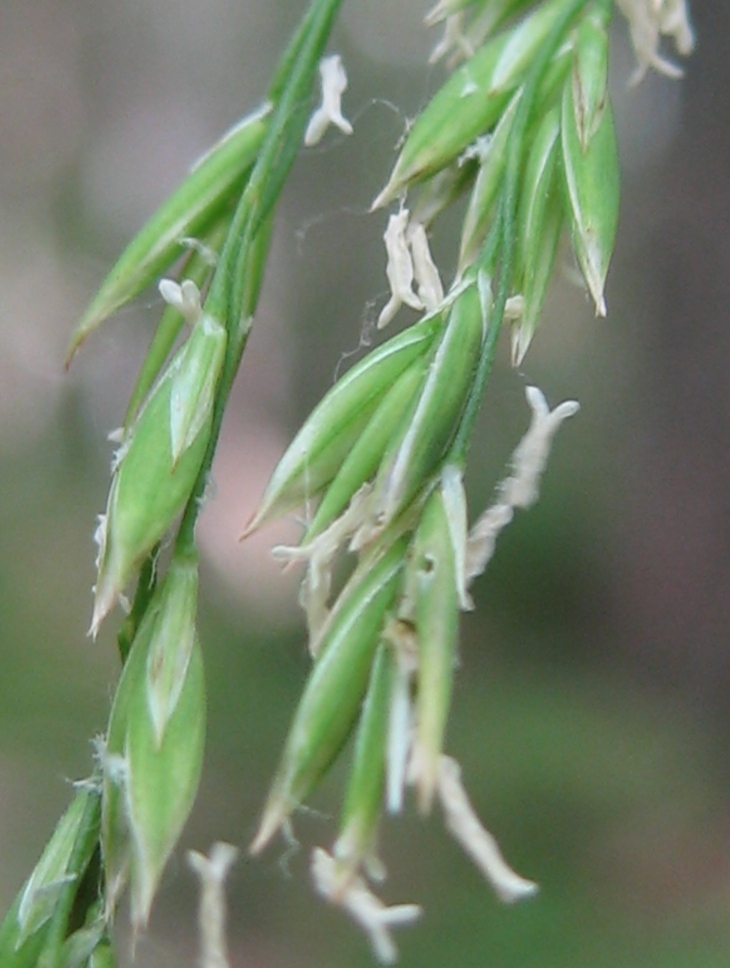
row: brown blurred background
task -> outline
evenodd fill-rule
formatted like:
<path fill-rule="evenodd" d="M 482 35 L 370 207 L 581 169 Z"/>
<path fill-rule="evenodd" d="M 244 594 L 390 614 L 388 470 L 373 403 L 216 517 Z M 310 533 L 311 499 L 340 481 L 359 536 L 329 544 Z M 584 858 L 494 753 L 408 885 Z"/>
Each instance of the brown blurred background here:
<path fill-rule="evenodd" d="M 624 167 L 621 227 L 608 287 L 609 319 L 597 322 L 567 270 L 554 288 L 544 323 L 520 372 L 513 372 L 503 350 L 487 395 L 469 472 L 472 511 L 481 511 L 527 421 L 523 386 L 536 381 L 552 403 L 577 396 L 583 410 L 561 430 L 537 507 L 512 525 L 477 592 L 478 611 L 463 622 L 461 667 L 449 744 L 461 760 L 476 805 L 519 870 L 541 881 L 543 894 L 522 909 L 501 909 L 436 820 L 425 824 L 411 815 L 387 823 L 383 851 L 391 872 L 386 897 L 424 903 L 426 921 L 401 935 L 403 966 L 725 966 L 730 938 L 730 595 L 730 6 L 697 0 L 691 6 L 699 44 L 681 83 L 650 75 L 636 90 L 625 87 L 632 63 L 623 22 L 615 23 L 614 93 Z M 168 0 L 3 0 L 0 4 L 0 684 L 0 904 L 5 908 L 26 876 L 69 797 L 68 781 L 89 774 L 92 737 L 103 730 L 117 672 L 112 623 L 96 644 L 87 639 L 95 515 L 104 506 L 111 452 L 106 436 L 118 423 L 161 302 L 151 291 L 90 339 L 68 375 L 61 365 L 71 328 L 119 250 L 210 142 L 262 98 L 273 65 L 305 3 Z M 200 535 L 205 556 L 201 629 L 209 667 L 210 744 L 201 794 L 184 842 L 202 849 L 221 837 L 243 845 L 251 836 L 307 664 L 294 584 L 271 563 L 267 548 L 295 532 L 287 523 L 242 546 L 236 540 L 280 451 L 348 355 L 372 337 L 372 323 L 386 298 L 382 216 L 366 213 L 392 162 L 394 144 L 442 75 L 422 65 L 434 39 L 421 26 L 424 3 L 349 0 L 333 40 L 351 76 L 345 106 L 355 137 L 332 135 L 299 159 L 282 203 L 262 308 L 229 415 Z M 338 777 L 296 823 L 303 848 L 283 866 L 279 847 L 255 863 L 241 860 L 231 880 L 231 943 L 235 968 L 370 965 L 370 953 L 355 929 L 313 897 L 306 870 L 308 849 L 335 836 Z M 149 935 L 138 947 L 136 964 L 148 968 L 195 965 L 195 885 L 180 856 L 170 867 Z M 454 263 L 454 217 L 433 242 L 444 272 Z"/>

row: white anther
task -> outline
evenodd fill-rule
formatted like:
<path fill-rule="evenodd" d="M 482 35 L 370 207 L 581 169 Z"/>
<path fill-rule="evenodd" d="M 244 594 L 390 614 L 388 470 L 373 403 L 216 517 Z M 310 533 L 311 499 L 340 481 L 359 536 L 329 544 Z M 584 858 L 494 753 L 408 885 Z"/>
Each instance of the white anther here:
<path fill-rule="evenodd" d="M 510 506 L 503 503 L 496 503 L 488 508 L 478 520 L 471 530 L 468 537 L 465 570 L 465 584 L 469 585 L 473 580 L 482 573 L 493 556 L 496 546 L 497 539 L 502 530 L 511 522 L 514 516 L 514 511 Z"/>
<path fill-rule="evenodd" d="M 200 292 L 196 283 L 191 280 L 187 279 L 180 284 L 170 279 L 161 279 L 158 285 L 159 292 L 164 301 L 169 305 L 179 310 L 189 325 L 194 325 L 198 320 L 202 312 Z"/>
<path fill-rule="evenodd" d="M 307 571 L 300 589 L 299 602 L 306 614 L 309 636 L 309 649 L 312 656 L 316 655 L 322 640 L 322 633 L 329 617 L 328 601 L 332 582 L 332 567 L 336 553 L 366 520 L 372 484 L 365 484 L 353 495 L 346 510 L 325 529 L 308 543 L 297 546 L 277 546 L 271 551 L 274 557 L 288 564 L 298 561 L 306 561 Z"/>
<path fill-rule="evenodd" d="M 452 61 L 472 56 L 474 49 L 467 35 L 464 31 L 464 12 L 457 12 L 438 19 L 445 19 L 443 36 L 434 47 L 429 56 L 429 63 L 434 64 L 447 55 L 453 52 Z"/>
<path fill-rule="evenodd" d="M 695 42 L 693 30 L 690 24 L 686 0 L 617 0 L 617 5 L 629 22 L 632 42 L 637 57 L 638 65 L 630 81 L 631 84 L 636 84 L 643 78 L 649 68 L 653 68 L 659 72 L 671 78 L 680 78 L 683 74 L 682 69 L 662 56 L 659 52 L 662 35 L 671 37 L 680 55 L 686 56 L 692 52 Z"/>
<path fill-rule="evenodd" d="M 362 877 L 356 874 L 347 866 L 340 864 L 323 848 L 315 848 L 312 854 L 311 873 L 316 890 L 328 901 L 343 908 L 368 935 L 375 955 L 382 963 L 391 964 L 397 960 L 397 950 L 391 932 L 393 928 L 415 922 L 421 915 L 422 909 L 416 904 L 402 904 L 387 906 L 370 890 Z"/>
<path fill-rule="evenodd" d="M 525 300 L 523 295 L 518 294 L 508 298 L 505 303 L 504 314 L 504 318 L 506 322 L 514 323 L 524 316 L 525 306 Z"/>
<path fill-rule="evenodd" d="M 424 17 L 424 24 L 428 27 L 433 26 L 445 20 L 447 16 L 451 13 L 451 8 L 448 0 L 440 0 L 436 4 Z"/>
<path fill-rule="evenodd" d="M 404 209 L 398 213 L 390 216 L 384 238 L 387 257 L 386 273 L 391 291 L 391 298 L 381 312 L 377 324 L 378 329 L 384 328 L 394 317 L 402 305 L 405 304 L 416 310 L 423 310 L 424 306 L 421 300 L 413 290 L 415 272 L 412 255 L 406 236 L 409 214 L 408 210 Z"/>
<path fill-rule="evenodd" d="M 399 663 L 397 669 L 392 688 L 389 714 L 387 748 L 386 796 L 387 808 L 390 813 L 397 814 L 402 812 L 407 768 L 411 740 L 412 712 L 410 695 L 411 673 Z"/>
<path fill-rule="evenodd" d="M 407 231 L 407 241 L 411 251 L 414 274 L 418 289 L 418 296 L 424 307 L 429 312 L 433 312 L 440 306 L 444 298 L 444 293 L 438 270 L 431 255 L 428 239 L 424 225 L 419 222 L 412 222 Z"/>
<path fill-rule="evenodd" d="M 309 147 L 314 146 L 321 140 L 330 124 L 334 124 L 346 135 L 352 134 L 353 130 L 351 123 L 342 115 L 341 98 L 348 85 L 347 75 L 340 55 L 335 54 L 321 59 L 319 66 L 322 94 L 322 104 L 311 116 L 304 138 L 304 146 Z"/>
<path fill-rule="evenodd" d="M 189 865 L 200 879 L 201 891 L 199 906 L 199 922 L 201 951 L 200 960 L 200 968 L 229 968 L 226 939 L 226 902 L 224 886 L 227 875 L 238 855 L 238 849 L 229 843 L 217 842 L 212 846 L 209 857 L 193 850 L 188 851 L 187 856 Z"/>
<path fill-rule="evenodd" d="M 515 508 L 529 508 L 538 500 L 540 479 L 547 463 L 553 438 L 563 421 L 579 411 L 579 402 L 572 400 L 564 402 L 551 411 L 542 392 L 537 387 L 528 386 L 525 391 L 528 402 L 532 410 L 532 419 L 527 432 L 512 456 L 513 471 L 503 484 L 501 490 L 505 503 Z"/>
<path fill-rule="evenodd" d="M 441 488 L 451 544 L 453 549 L 459 607 L 463 610 L 471 610 L 474 606 L 467 590 L 466 568 L 467 564 L 467 545 L 468 515 L 466 497 L 463 482 L 463 473 L 460 468 L 452 464 L 448 464 L 443 469 L 441 475 Z"/>
<path fill-rule="evenodd" d="M 526 387 L 526 398 L 532 410 L 531 424 L 511 457 L 512 471 L 499 486 L 495 503 L 480 517 L 472 529 L 467 540 L 465 579 L 467 585 L 485 569 L 493 554 L 497 539 L 502 530 L 510 523 L 517 508 L 527 509 L 538 500 L 540 480 L 546 466 L 553 438 L 563 421 L 576 413 L 579 409 L 578 401 L 565 401 L 551 411 L 541 391 L 535 386 Z"/>
<path fill-rule="evenodd" d="M 418 645 L 413 626 L 396 618 L 386 626 L 384 637 L 393 650 L 395 661 L 395 672 L 391 689 L 386 747 L 386 801 L 388 812 L 395 814 L 402 812 L 409 759 L 411 752 L 414 715 L 411 694 L 411 686 L 418 667 Z"/>
<path fill-rule="evenodd" d="M 499 898 L 506 903 L 511 903 L 534 895 L 538 890 L 537 884 L 520 876 L 506 862 L 493 835 L 483 827 L 472 806 L 461 781 L 461 770 L 456 760 L 444 755 L 439 760 L 438 793 L 443 809 L 447 828 L 491 884 Z"/>

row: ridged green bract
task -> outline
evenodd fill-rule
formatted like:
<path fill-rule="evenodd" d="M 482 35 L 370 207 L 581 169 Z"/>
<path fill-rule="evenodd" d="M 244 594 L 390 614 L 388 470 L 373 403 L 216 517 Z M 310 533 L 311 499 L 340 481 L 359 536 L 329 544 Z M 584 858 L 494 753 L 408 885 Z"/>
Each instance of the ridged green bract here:
<path fill-rule="evenodd" d="M 523 87 L 522 83 L 505 109 L 494 131 L 483 148 L 477 148 L 477 154 L 481 154 L 479 171 L 464 219 L 459 260 L 459 273 L 463 274 L 477 257 L 489 229 L 495 218 L 504 183 L 514 117 L 522 95 Z M 558 99 L 573 59 L 572 45 L 568 42 L 557 51 L 547 68 L 539 84 L 532 113 L 536 119 L 526 139 L 525 155 L 529 158 L 533 151 L 535 128 Z"/>
<path fill-rule="evenodd" d="M 394 657 L 389 645 L 381 643 L 372 666 L 370 680 L 358 727 L 354 746 L 353 761 L 344 802 L 339 835 L 334 850 L 335 856 L 354 870 L 363 862 L 371 858 L 375 848 L 378 823 L 382 810 L 382 803 L 385 780 L 385 756 L 389 712 L 394 670 Z"/>
<path fill-rule="evenodd" d="M 157 324 L 154 335 L 144 359 L 128 403 L 124 424 L 125 428 L 129 427 L 163 368 L 174 345 L 185 325 L 185 318 L 178 307 L 167 304 Z M 178 279 L 194 282 L 199 290 L 204 290 L 213 272 L 212 258 L 216 258 L 224 237 L 226 225 L 223 221 L 214 227 L 206 238 L 205 245 L 194 249 L 184 261 L 178 274 Z"/>
<path fill-rule="evenodd" d="M 238 123 L 197 163 L 184 181 L 166 200 L 129 244 L 107 276 L 73 333 L 68 352 L 69 361 L 86 337 L 119 308 L 159 278 L 187 249 L 186 239 L 203 237 L 211 230 L 225 209 L 239 194 L 255 160 L 267 129 L 267 117 L 271 109 L 269 104 L 264 106 Z"/>
<path fill-rule="evenodd" d="M 166 575 L 155 592 L 136 635 L 117 689 L 103 755 L 104 773 L 102 825 L 102 845 L 105 874 L 105 897 L 110 913 L 131 876 L 133 923 L 137 929 L 145 925 L 162 871 L 186 821 L 196 793 L 202 764 L 206 714 L 202 656 L 194 625 L 197 584 L 197 563 L 194 557 L 174 558 Z"/>
<path fill-rule="evenodd" d="M 198 577 L 196 556 L 191 553 L 174 557 L 162 582 L 158 585 L 138 629 L 118 684 L 103 755 L 104 773 L 101 841 L 104 859 L 106 903 L 111 912 L 132 873 L 134 922 L 144 924 L 158 879 L 189 812 L 197 785 L 201 764 L 205 717 L 205 703 L 201 656 L 195 628 Z"/>
<path fill-rule="evenodd" d="M 122 453 L 112 481 L 100 547 L 99 572 L 96 585 L 92 632 L 96 631 L 143 560 L 165 533 L 188 500 L 198 475 L 207 449 L 217 381 L 224 359 L 226 336 L 222 323 L 203 313 L 186 343 L 179 351 L 158 383 L 122 445 Z"/>
<path fill-rule="evenodd" d="M 585 152 L 600 124 L 608 97 L 608 41 L 607 26 L 611 13 L 611 5 L 603 1 L 592 6 L 581 20 L 577 32 L 572 74 L 572 95 L 576 126 L 580 143 Z"/>
<path fill-rule="evenodd" d="M 440 317 L 434 316 L 425 319 L 394 337 L 372 351 L 340 378 L 319 403 L 298 433 L 276 467 L 254 518 L 246 529 L 247 535 L 267 520 L 300 506 L 317 495 L 332 481 L 379 405 L 394 383 L 413 362 L 427 352 L 440 325 Z"/>
<path fill-rule="evenodd" d="M 198 582 L 198 563 L 195 555 L 174 558 L 163 582 L 146 662 L 146 680 L 147 704 L 158 746 L 162 744 L 167 726 L 177 706 L 187 679 L 189 665 L 195 644 Z"/>
<path fill-rule="evenodd" d="M 619 169 L 616 139 L 610 100 L 606 102 L 599 114 L 597 123 L 594 114 L 590 136 L 584 122 L 579 130 L 577 118 L 584 113 L 575 105 L 576 86 L 571 80 L 565 85 L 562 102 L 561 124 L 562 166 L 569 219 L 575 253 L 598 314 L 602 316 L 606 314 L 604 286 L 616 234 L 619 204 Z M 582 140 L 588 137 L 587 146 Z"/>
<path fill-rule="evenodd" d="M 385 613 L 394 601 L 398 589 L 406 544 L 402 538 L 392 545 L 353 586 L 348 594 L 340 597 L 337 610 L 324 633 L 318 655 L 306 685 L 287 738 L 281 761 L 258 832 L 250 849 L 254 853 L 262 850 L 296 806 L 308 795 L 344 744 L 352 728 L 365 693 L 372 663 L 380 639 Z"/>
<path fill-rule="evenodd" d="M 145 688 L 146 664 L 151 638 L 158 612 L 153 599 L 135 636 L 116 689 L 102 755 L 103 776 L 101 837 L 104 877 L 104 894 L 108 917 L 112 918 L 118 901 L 129 880 L 130 846 L 128 815 L 125 799 L 126 767 L 126 741 L 132 698 L 135 692 Z"/>
<path fill-rule="evenodd" d="M 206 703 L 202 651 L 196 637 L 192 648 L 177 702 L 167 721 L 161 742 L 150 708 L 147 689 L 136 689 L 131 697 L 126 744 L 126 795 L 131 844 L 132 923 L 138 930 L 146 926 L 150 910 L 163 870 L 187 820 L 197 792 L 203 760 L 206 713 Z"/>
<path fill-rule="evenodd" d="M 416 758 L 418 766 L 416 778 L 419 808 L 426 813 L 430 808 L 436 786 L 451 696 L 458 628 L 457 560 L 452 531 L 440 484 L 430 496 L 424 507 L 423 514 L 414 538 L 407 582 L 412 595 L 418 648 L 417 696 L 416 703 Z"/>
<path fill-rule="evenodd" d="M 521 187 L 521 201 L 517 216 L 517 240 L 515 266 L 515 289 L 524 298 L 522 316 L 512 328 L 512 363 L 517 366 L 522 362 L 535 332 L 554 264 L 563 220 L 562 198 L 557 173 L 560 150 L 560 111 L 556 105 L 541 118 L 534 133 Z"/>
<path fill-rule="evenodd" d="M 68 928 L 74 898 L 93 855 L 98 835 L 98 791 L 89 786 L 78 789 L 71 803 L 57 825 L 33 872 L 8 911 L 0 927 L 0 965 L 4 968 L 38 968 L 46 957 L 49 964 L 57 964 Z"/>
<path fill-rule="evenodd" d="M 507 159 L 509 136 L 520 97 L 519 92 L 514 95 L 504 111 L 488 143 L 483 149 L 479 170 L 464 218 L 461 237 L 459 261 L 459 271 L 463 272 L 473 263 L 486 237 L 489 225 L 494 216 L 494 208 L 503 180 Z"/>
<path fill-rule="evenodd" d="M 553 0 L 540 6 L 516 26 L 491 39 L 465 63 L 452 74 L 417 118 L 409 132 L 388 183 L 374 203 L 374 207 L 385 205 L 402 193 L 407 186 L 432 174 L 451 162 L 480 136 L 488 132 L 500 118 L 508 101 L 524 77 L 541 45 L 555 22 L 570 4 L 570 0 Z"/>
<path fill-rule="evenodd" d="M 414 402 L 425 373 L 428 357 L 425 353 L 423 358 L 417 359 L 401 374 L 384 396 L 345 458 L 335 477 L 326 490 L 302 543 L 310 540 L 330 524 L 347 505 L 360 486 L 371 478 L 377 470 L 390 440 L 406 427 L 412 416 Z"/>
<path fill-rule="evenodd" d="M 390 522 L 408 503 L 438 466 L 455 434 L 479 359 L 488 324 L 490 292 L 488 282 L 484 280 L 481 286 L 475 281 L 467 283 L 450 308 L 444 329 L 432 359 L 411 420 L 386 453 L 376 480 L 373 505 L 376 518 L 382 525 Z"/>

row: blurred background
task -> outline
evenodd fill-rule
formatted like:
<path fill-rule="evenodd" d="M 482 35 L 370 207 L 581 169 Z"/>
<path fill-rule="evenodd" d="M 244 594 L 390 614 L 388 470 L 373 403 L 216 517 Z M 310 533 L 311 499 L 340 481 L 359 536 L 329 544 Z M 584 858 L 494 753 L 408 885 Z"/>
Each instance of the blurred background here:
<path fill-rule="evenodd" d="M 633 65 L 624 22 L 615 22 L 614 92 L 624 173 L 620 233 L 608 285 L 609 320 L 599 322 L 565 267 L 523 368 L 511 370 L 505 341 L 485 402 L 469 471 L 471 513 L 481 512 L 528 420 L 523 387 L 535 381 L 553 404 L 576 396 L 583 409 L 559 434 L 537 508 L 518 516 L 476 592 L 478 610 L 462 622 L 461 666 L 448 742 L 479 812 L 517 868 L 543 885 L 539 898 L 517 909 L 502 909 L 435 817 L 426 824 L 410 813 L 385 825 L 386 900 L 423 903 L 425 920 L 399 936 L 403 968 L 415 965 L 710 968 L 726 964 L 730 935 L 730 401 L 730 6 L 693 0 L 698 45 L 682 83 L 651 75 L 635 90 L 625 84 Z M 121 248 L 205 148 L 262 98 L 275 60 L 305 5 L 297 0 L 117 0 L 1 0 L 0 25 L 0 904 L 4 910 L 31 869 L 70 794 L 69 781 L 90 773 L 92 737 L 103 731 L 118 670 L 112 622 L 96 643 L 87 639 L 95 516 L 105 504 L 111 446 L 105 438 L 118 424 L 161 304 L 151 291 L 90 339 L 67 375 L 61 364 L 71 328 Z M 288 439 L 343 365 L 372 337 L 373 321 L 387 298 L 382 240 L 386 216 L 366 212 L 391 167 L 395 142 L 443 75 L 422 65 L 435 37 L 421 27 L 424 1 L 350 0 L 332 41 L 350 73 L 344 110 L 355 126 L 354 138 L 333 134 L 299 159 L 281 206 L 262 306 L 228 417 L 199 534 L 205 558 L 200 625 L 207 659 L 210 717 L 208 750 L 201 792 L 183 843 L 203 850 L 219 838 L 244 846 L 252 835 L 307 666 L 295 577 L 279 573 L 268 548 L 298 532 L 286 522 L 241 545 L 236 541 Z M 335 838 L 340 773 L 297 819 L 298 853 L 277 844 L 256 862 L 240 860 L 230 881 L 230 942 L 235 968 L 369 966 L 371 954 L 355 928 L 313 896 L 307 872 L 309 849 Z M 149 933 L 138 945 L 136 963 L 143 968 L 196 965 L 195 883 L 179 851 L 167 873 Z M 455 217 L 433 240 L 440 266 L 453 267 Z"/>

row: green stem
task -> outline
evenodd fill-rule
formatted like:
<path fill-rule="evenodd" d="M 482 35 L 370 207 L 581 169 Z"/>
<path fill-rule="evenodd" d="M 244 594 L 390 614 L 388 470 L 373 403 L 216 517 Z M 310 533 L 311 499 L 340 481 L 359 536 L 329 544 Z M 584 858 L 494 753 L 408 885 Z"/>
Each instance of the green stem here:
<path fill-rule="evenodd" d="M 510 138 L 505 177 L 498 220 L 493 233 L 489 235 L 476 262 L 476 268 L 491 277 L 498 261 L 499 271 L 497 291 L 486 338 L 462 419 L 451 449 L 449 461 L 461 465 L 465 463 L 476 419 L 491 370 L 502 325 L 505 307 L 511 289 L 515 249 L 518 190 L 523 158 L 523 146 L 530 121 L 539 84 L 552 58 L 562 41 L 571 22 L 584 7 L 588 6 L 589 0 L 573 0 L 548 34 L 524 83 Z"/>
<path fill-rule="evenodd" d="M 205 305 L 206 312 L 226 322 L 228 337 L 225 363 L 218 387 L 208 448 L 195 486 L 184 512 L 176 541 L 176 550 L 183 550 L 194 543 L 194 530 L 219 436 L 225 408 L 247 341 L 260 287 L 256 278 L 251 285 L 251 277 L 256 275 L 256 247 L 268 216 L 272 213 L 301 144 L 309 110 L 310 97 L 318 66 L 342 0 L 314 0 L 281 60 L 271 87 L 270 98 L 275 104 L 269 127 L 256 163 L 237 207 Z"/>

